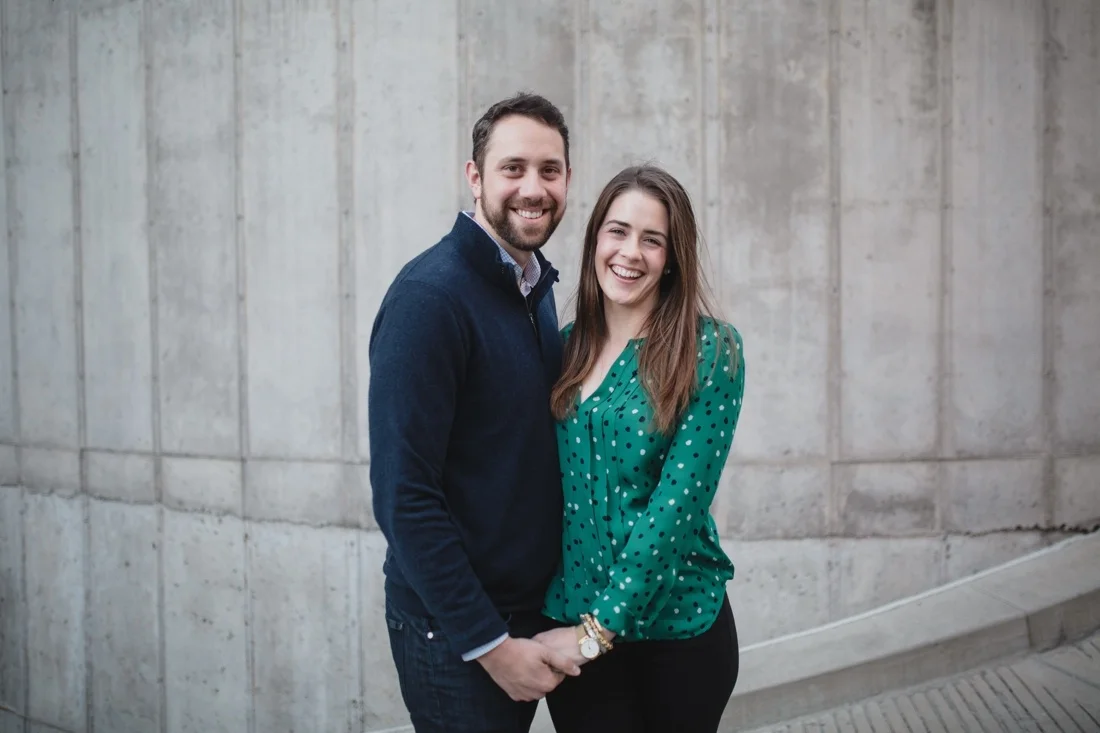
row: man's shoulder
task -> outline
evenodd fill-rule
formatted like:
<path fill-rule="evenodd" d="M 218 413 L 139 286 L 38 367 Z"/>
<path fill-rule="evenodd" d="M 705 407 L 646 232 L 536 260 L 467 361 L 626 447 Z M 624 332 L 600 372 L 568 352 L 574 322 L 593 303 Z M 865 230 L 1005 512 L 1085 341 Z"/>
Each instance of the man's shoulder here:
<path fill-rule="evenodd" d="M 394 278 L 389 288 L 388 296 L 394 296 L 410 289 L 415 290 L 426 286 L 441 293 L 456 294 L 465 287 L 471 274 L 468 263 L 460 255 L 449 235 L 414 257 L 405 264 Z"/>

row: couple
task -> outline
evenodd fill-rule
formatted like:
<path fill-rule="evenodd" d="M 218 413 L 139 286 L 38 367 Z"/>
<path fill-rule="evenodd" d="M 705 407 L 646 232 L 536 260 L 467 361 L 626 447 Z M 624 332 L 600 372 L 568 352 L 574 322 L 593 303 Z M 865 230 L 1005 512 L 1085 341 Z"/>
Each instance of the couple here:
<path fill-rule="evenodd" d="M 558 274 L 539 251 L 564 216 L 570 174 L 568 129 L 559 110 L 540 96 L 523 93 L 493 105 L 474 126 L 472 158 L 465 171 L 475 204 L 472 212 L 459 212 L 450 234 L 403 267 L 377 313 L 370 340 L 369 428 L 374 512 L 389 545 L 385 562 L 386 622 L 404 701 L 417 732 L 527 732 L 544 696 L 557 732 L 715 731 L 738 676 L 738 644 L 725 584 L 734 575 L 709 512 L 740 412 L 744 381 L 740 335 L 712 316 L 703 296 L 694 213 L 685 190 L 668 173 L 653 167 L 628 168 L 610 180 L 594 206 L 584 238 L 576 320 L 560 331 L 552 286 Z"/>

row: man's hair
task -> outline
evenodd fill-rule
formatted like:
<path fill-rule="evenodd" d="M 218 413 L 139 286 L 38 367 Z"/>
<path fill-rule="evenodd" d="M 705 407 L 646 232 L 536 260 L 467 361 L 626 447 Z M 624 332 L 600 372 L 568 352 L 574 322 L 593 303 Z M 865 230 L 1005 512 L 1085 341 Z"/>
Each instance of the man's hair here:
<path fill-rule="evenodd" d="M 483 171 L 486 152 L 492 131 L 498 121 L 508 116 L 517 115 L 531 118 L 557 130 L 562 138 L 564 146 L 565 164 L 569 168 L 569 133 L 564 117 L 558 108 L 548 100 L 541 96 L 530 92 L 519 92 L 513 96 L 492 105 L 474 125 L 472 135 L 473 148 L 472 157 L 479 172 Z"/>

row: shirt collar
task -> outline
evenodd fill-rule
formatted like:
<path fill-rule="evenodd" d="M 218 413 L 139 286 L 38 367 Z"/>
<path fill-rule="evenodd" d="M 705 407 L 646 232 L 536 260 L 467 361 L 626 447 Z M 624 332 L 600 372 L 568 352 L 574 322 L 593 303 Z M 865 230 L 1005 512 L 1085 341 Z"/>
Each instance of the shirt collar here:
<path fill-rule="evenodd" d="M 465 211 L 463 213 L 478 225 L 490 238 L 498 248 L 502 262 L 512 267 L 515 273 L 517 285 L 524 296 L 528 295 L 538 283 L 541 276 L 541 266 L 537 258 L 533 255 L 528 258 L 527 266 L 520 266 L 510 254 L 476 219 L 473 212 Z"/>

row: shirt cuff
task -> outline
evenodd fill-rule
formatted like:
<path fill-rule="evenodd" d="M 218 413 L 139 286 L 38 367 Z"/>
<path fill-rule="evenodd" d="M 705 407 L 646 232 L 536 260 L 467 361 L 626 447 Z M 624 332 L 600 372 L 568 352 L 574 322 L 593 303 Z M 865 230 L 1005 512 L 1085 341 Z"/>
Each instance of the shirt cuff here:
<path fill-rule="evenodd" d="M 463 654 L 462 661 L 473 661 L 492 650 L 504 642 L 508 638 L 508 634 L 506 633 L 496 639 L 490 642 Z"/>

